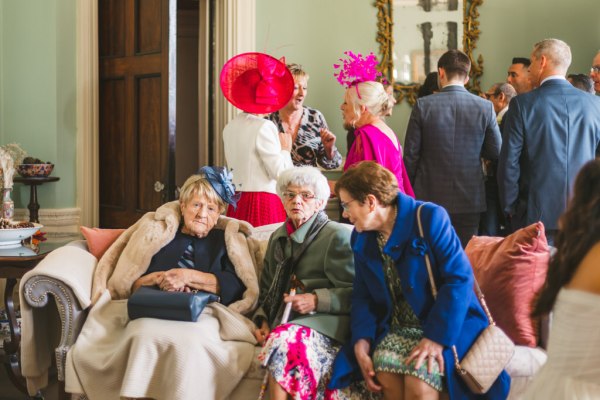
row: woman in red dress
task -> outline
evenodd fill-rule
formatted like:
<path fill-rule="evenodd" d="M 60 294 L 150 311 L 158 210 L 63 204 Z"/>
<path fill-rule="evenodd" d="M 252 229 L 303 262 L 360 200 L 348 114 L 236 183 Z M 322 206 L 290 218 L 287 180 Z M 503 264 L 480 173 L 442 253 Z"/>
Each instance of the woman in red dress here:
<path fill-rule="evenodd" d="M 292 96 L 294 88 L 294 80 L 284 62 L 262 53 L 245 53 L 234 57 L 227 62 L 221 71 L 220 84 L 224 95 L 231 104 L 243 111 L 227 124 L 223 131 L 224 149 L 228 167 L 233 171 L 233 182 L 240 197 L 236 209 L 230 206 L 227 213 L 228 216 L 247 221 L 255 227 L 285 221 L 286 214 L 280 198 L 276 193 L 276 179 L 283 170 L 293 167 L 291 156 L 292 139 L 290 134 L 278 132 L 276 125 L 262 116 L 277 111 L 286 105 Z"/>

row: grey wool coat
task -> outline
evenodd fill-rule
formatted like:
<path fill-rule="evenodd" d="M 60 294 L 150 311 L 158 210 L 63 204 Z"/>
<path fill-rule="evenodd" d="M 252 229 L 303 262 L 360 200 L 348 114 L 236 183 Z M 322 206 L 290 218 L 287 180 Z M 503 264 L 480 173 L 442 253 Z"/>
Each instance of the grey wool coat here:
<path fill-rule="evenodd" d="M 292 312 L 289 322 L 308 327 L 338 341 L 343 342 L 349 339 L 350 305 L 350 299 L 354 274 L 354 263 L 352 250 L 350 244 L 351 231 L 346 226 L 330 220 L 321 230 L 302 255 L 295 267 L 294 274 L 305 285 L 305 293 L 315 293 L 318 298 L 318 303 L 316 313 L 312 315 L 303 315 Z M 315 218 L 314 216 L 291 235 L 291 241 L 287 241 L 287 233 L 285 223 L 273 233 L 270 238 L 264 261 L 264 267 L 260 277 L 259 290 L 259 304 L 261 304 L 275 275 L 277 264 L 275 260 L 275 242 L 282 240 L 285 244 L 284 251 L 286 257 L 290 255 L 292 250 L 289 244 L 295 248 L 300 246 Z M 261 314 L 263 309 L 259 309 L 257 313 Z"/>

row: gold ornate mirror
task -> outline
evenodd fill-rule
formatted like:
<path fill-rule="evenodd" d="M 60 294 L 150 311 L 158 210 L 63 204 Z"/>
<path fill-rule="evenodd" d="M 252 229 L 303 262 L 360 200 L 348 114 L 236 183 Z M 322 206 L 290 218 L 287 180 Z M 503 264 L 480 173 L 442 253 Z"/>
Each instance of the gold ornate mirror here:
<path fill-rule="evenodd" d="M 483 72 L 483 57 L 479 55 L 476 61 L 473 52 L 480 34 L 478 18 L 478 8 L 484 0 L 375 0 L 377 11 L 377 41 L 379 45 L 380 70 L 389 81 L 394 83 L 394 89 L 398 103 L 405 99 L 412 105 L 416 102 L 417 92 L 427 73 L 437 70 L 437 60 L 447 49 L 458 48 L 458 43 L 462 43 L 462 50 L 469 56 L 472 64 L 468 89 L 474 92 L 481 92 L 480 79 Z M 459 29 L 462 22 L 463 29 Z"/>

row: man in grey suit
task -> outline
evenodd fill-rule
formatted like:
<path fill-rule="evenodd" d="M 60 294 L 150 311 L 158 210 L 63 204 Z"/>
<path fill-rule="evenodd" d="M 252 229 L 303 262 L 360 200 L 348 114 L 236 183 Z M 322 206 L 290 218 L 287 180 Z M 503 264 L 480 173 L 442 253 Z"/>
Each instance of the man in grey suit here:
<path fill-rule="evenodd" d="M 484 178 L 481 162 L 481 157 L 491 160 L 496 160 L 500 151 L 501 137 L 492 103 L 468 92 L 464 87 L 468 80 L 470 61 L 465 54 L 457 50 L 449 50 L 438 60 L 438 73 L 441 92 L 418 99 L 413 108 L 407 129 L 404 150 L 404 163 L 417 199 L 434 202 L 442 206 L 448 211 L 454 228 L 464 248 L 473 235 L 477 234 L 481 212 L 486 209 Z"/>
<path fill-rule="evenodd" d="M 597 156 L 600 149 L 600 98 L 573 87 L 564 77 L 571 62 L 571 51 L 566 43 L 557 39 L 546 39 L 536 44 L 531 55 L 530 78 L 536 90 L 513 98 L 505 118 L 504 141 L 499 161 L 498 180 L 502 206 L 510 222 L 513 231 L 540 220 L 545 224 L 547 240 L 551 243 L 558 227 L 558 219 L 564 210 L 575 178 L 582 165 Z"/>

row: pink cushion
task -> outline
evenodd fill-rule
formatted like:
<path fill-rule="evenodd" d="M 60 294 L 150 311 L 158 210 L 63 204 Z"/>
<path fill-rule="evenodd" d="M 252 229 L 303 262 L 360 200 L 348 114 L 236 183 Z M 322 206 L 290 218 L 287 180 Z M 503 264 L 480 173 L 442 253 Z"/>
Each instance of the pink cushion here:
<path fill-rule="evenodd" d="M 536 347 L 538 340 L 537 326 L 539 322 L 530 317 L 533 300 L 545 282 L 549 259 L 549 250 L 543 224 L 539 222 L 519 230 L 505 238 L 497 237 L 475 236 L 469 242 L 465 250 L 472 264 L 474 271 L 491 313 L 497 324 L 518 345 Z"/>
<path fill-rule="evenodd" d="M 87 242 L 88 248 L 91 254 L 95 256 L 99 260 L 110 246 L 126 229 L 112 229 L 90 228 L 81 225 L 81 231 Z"/>

